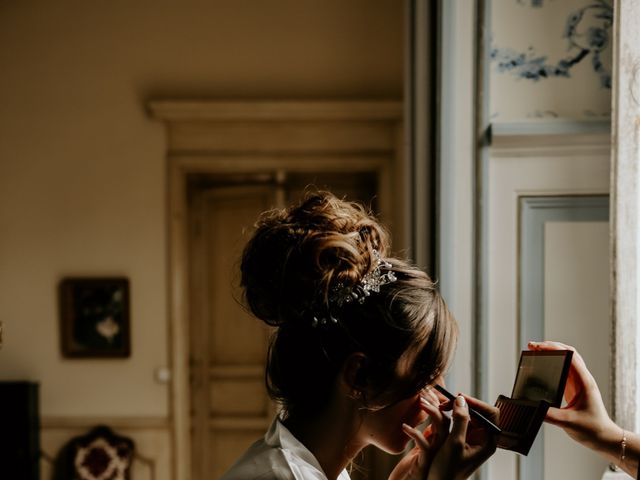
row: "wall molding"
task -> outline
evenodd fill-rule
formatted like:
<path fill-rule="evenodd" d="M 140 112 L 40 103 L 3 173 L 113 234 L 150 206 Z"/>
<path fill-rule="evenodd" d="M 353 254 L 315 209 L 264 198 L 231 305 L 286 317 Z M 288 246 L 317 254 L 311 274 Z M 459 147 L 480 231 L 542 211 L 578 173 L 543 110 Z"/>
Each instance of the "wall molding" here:
<path fill-rule="evenodd" d="M 611 148 L 611 123 L 607 120 L 594 120 L 576 121 L 555 119 L 525 122 L 515 122 L 493 123 L 489 126 L 485 136 L 487 142 L 493 151 L 500 151 L 512 149 L 526 149 L 532 152 L 536 150 L 553 152 L 556 156 L 559 152 L 558 148 L 584 147 L 588 148 L 592 147 Z"/>
<path fill-rule="evenodd" d="M 118 417 L 86 416 L 79 417 L 73 416 L 42 416 L 40 422 L 41 430 L 64 429 L 79 429 L 90 428 L 97 425 L 106 425 L 114 429 L 161 429 L 165 430 L 171 428 L 171 423 L 169 417 L 159 417 L 127 416 Z"/>
<path fill-rule="evenodd" d="M 148 103 L 148 108 L 151 115 L 156 118 L 171 122 L 180 121 L 230 121 L 253 120 L 266 121 L 309 120 L 401 120 L 404 114 L 402 102 L 398 100 L 360 101 L 324 101 L 320 100 L 310 101 L 263 101 L 185 100 L 153 100 Z"/>

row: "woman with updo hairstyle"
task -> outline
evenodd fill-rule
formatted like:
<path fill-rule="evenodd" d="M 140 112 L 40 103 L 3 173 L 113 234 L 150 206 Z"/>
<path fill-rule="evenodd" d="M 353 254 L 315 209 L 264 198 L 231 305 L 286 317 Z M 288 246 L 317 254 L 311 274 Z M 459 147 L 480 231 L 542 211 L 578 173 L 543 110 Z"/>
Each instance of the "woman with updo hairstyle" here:
<path fill-rule="evenodd" d="M 458 332 L 456 323 L 430 277 L 404 260 L 391 257 L 389 233 L 363 206 L 336 198 L 328 192 L 309 193 L 297 206 L 262 213 L 241 258 L 241 279 L 246 305 L 258 319 L 276 328 L 271 341 L 266 368 L 266 385 L 270 395 L 282 408 L 264 438 L 254 443 L 224 476 L 222 480 L 279 479 L 348 480 L 347 467 L 362 449 L 370 444 L 390 453 L 401 454 L 412 439 L 415 444 L 394 469 L 389 479 L 466 479 L 496 450 L 496 436 L 469 417 L 468 404 L 491 419 L 497 420 L 497 409 L 470 397 L 458 396 L 455 401 L 448 401 L 429 386 L 442 382 L 454 351 Z M 429 427 L 419 427 L 429 418 Z"/>

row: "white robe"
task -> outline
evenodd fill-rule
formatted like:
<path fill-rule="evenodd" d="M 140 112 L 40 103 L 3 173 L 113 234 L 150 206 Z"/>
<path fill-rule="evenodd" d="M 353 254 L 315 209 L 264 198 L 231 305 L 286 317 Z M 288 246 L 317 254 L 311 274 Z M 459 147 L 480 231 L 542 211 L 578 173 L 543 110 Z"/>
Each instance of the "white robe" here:
<path fill-rule="evenodd" d="M 311 452 L 300 442 L 294 436 L 282 423 L 279 419 L 275 418 L 264 438 L 254 443 L 219 480 L 328 480 L 319 463 Z M 347 470 L 343 470 L 337 480 L 350 480 Z"/>

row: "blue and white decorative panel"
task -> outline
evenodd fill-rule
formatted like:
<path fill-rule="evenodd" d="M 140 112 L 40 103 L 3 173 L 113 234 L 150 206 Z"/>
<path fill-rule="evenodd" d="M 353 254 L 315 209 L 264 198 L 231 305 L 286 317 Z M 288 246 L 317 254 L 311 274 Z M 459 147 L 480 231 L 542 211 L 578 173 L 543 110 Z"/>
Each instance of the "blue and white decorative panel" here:
<path fill-rule="evenodd" d="M 579 120 L 610 118 L 611 59 L 613 8 L 611 0 L 491 0 L 490 101 L 491 120 L 497 122 L 521 121 L 538 118 L 557 118 Z"/>

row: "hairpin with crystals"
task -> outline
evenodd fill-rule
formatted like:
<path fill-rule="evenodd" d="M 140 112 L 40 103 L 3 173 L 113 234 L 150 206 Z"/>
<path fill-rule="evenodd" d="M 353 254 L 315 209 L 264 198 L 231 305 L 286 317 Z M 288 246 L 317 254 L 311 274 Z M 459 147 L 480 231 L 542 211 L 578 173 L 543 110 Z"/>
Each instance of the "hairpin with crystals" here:
<path fill-rule="evenodd" d="M 381 286 L 394 282 L 398 279 L 391 270 L 392 264 L 382 259 L 378 251 L 373 248 L 372 252 L 374 267 L 369 273 L 365 274 L 359 282 L 353 285 L 348 286 L 341 282 L 334 287 L 329 298 L 329 306 L 334 305 L 341 307 L 345 304 L 355 301 L 362 305 L 366 298 L 370 296 L 372 292 L 378 293 Z M 331 324 L 338 324 L 338 319 L 333 316 L 329 308 L 326 316 L 316 315 L 312 316 L 312 326 L 315 327 Z M 383 269 L 387 270 L 384 274 Z"/>
<path fill-rule="evenodd" d="M 378 251 L 373 248 L 372 252 L 374 268 L 368 273 L 356 284 L 347 286 L 342 283 L 338 283 L 332 290 L 332 294 L 329 299 L 329 303 L 342 307 L 344 304 L 356 301 L 362 305 L 366 298 L 370 296 L 372 292 L 378 293 L 381 286 L 391 283 L 398 280 L 392 270 L 391 272 L 392 264 L 382 259 Z M 383 273 L 383 269 L 388 270 Z"/>

